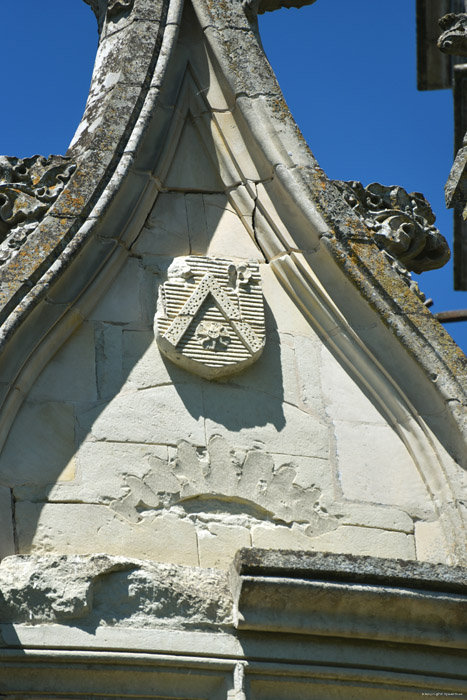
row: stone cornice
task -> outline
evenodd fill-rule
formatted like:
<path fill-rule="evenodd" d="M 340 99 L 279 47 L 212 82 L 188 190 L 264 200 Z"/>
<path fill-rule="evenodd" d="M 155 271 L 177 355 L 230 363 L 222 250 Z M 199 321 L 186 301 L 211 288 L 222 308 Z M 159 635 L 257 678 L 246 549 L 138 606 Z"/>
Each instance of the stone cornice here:
<path fill-rule="evenodd" d="M 234 597 L 236 627 L 240 630 L 307 634 L 466 649 L 467 645 L 467 590 L 465 569 L 428 565 L 413 562 L 317 553 L 245 549 L 237 553 L 231 577 Z"/>

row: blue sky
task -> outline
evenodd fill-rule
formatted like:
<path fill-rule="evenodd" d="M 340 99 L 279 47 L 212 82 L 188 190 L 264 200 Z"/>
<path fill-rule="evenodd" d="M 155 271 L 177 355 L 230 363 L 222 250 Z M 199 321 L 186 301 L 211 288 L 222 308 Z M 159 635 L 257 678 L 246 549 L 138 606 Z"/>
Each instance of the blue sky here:
<path fill-rule="evenodd" d="M 318 161 L 331 178 L 361 180 L 365 185 L 377 181 L 387 185 L 398 184 L 410 191 L 421 191 L 431 203 L 441 232 L 452 241 L 452 213 L 445 209 L 443 188 L 452 163 L 452 95 L 450 91 L 418 92 L 416 86 L 415 0 L 393 0 L 389 3 L 371 0 L 318 0 L 313 6 L 268 13 L 259 19 L 264 46 L 292 112 Z M 97 43 L 96 24 L 92 13 L 82 0 L 17 0 L 3 8 L 3 29 L 0 47 L 3 105 L 0 115 L 0 154 L 27 156 L 34 154 L 64 153 L 80 120 L 87 94 Z M 424 293 L 435 300 L 433 312 L 467 307 L 467 292 L 453 292 L 452 263 L 439 271 L 423 273 L 418 280 Z M 467 351 L 467 322 L 448 325 L 448 330 L 462 347 Z"/>

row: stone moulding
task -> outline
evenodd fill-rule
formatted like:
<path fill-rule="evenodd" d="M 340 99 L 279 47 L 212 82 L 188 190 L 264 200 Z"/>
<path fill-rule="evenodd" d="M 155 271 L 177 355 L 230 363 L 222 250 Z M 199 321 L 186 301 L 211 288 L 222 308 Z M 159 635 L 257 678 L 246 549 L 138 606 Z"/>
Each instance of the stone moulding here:
<path fill-rule="evenodd" d="M 311 553 L 251 549 L 238 552 L 230 576 L 219 571 L 162 564 L 101 554 L 90 556 L 11 556 L 0 564 L 0 686 L 4 695 L 31 698 L 81 696 L 97 698 L 172 697 L 176 687 L 177 698 L 244 699 L 254 697 L 318 697 L 328 697 L 330 693 L 347 698 L 349 686 L 365 700 L 390 694 L 395 697 L 419 694 L 461 694 L 465 689 L 466 586 L 465 570 L 392 560 Z"/>
<path fill-rule="evenodd" d="M 234 611 L 236 627 L 241 630 L 306 634 L 379 640 L 388 642 L 430 645 L 460 649 L 467 649 L 467 590 L 465 569 L 363 557 L 278 550 L 244 549 L 237 553 L 231 572 L 231 584 L 234 600 Z"/>

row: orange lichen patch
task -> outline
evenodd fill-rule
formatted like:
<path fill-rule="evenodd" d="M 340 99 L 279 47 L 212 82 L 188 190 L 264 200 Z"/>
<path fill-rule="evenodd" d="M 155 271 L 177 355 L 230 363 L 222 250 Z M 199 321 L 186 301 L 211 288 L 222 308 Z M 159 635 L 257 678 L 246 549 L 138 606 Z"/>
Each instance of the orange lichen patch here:
<path fill-rule="evenodd" d="M 65 214 L 75 215 L 77 208 L 80 212 L 86 203 L 85 197 L 82 195 L 74 195 L 69 191 L 65 191 L 62 196 L 60 201 L 61 205 L 61 213 L 67 215 Z"/>
<path fill-rule="evenodd" d="M 366 299 L 368 304 L 378 313 L 383 322 L 398 338 L 416 360 L 420 362 L 420 341 L 424 340 L 438 358 L 440 369 L 446 368 L 457 381 L 464 385 L 465 370 L 467 366 L 467 358 L 445 329 L 433 316 L 429 310 L 417 296 L 392 268 L 390 263 L 372 241 L 364 243 L 348 241 L 342 246 L 340 242 L 331 239 L 326 241 L 326 245 L 336 261 L 345 271 L 346 276 Z M 400 324 L 396 319 L 402 319 L 407 332 L 402 332 Z"/>

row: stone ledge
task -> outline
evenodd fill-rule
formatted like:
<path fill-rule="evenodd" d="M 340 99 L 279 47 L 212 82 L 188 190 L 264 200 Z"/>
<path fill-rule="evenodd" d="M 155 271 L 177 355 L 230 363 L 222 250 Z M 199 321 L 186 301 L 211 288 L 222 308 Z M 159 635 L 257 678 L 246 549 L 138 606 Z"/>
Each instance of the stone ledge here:
<path fill-rule="evenodd" d="M 237 553 L 231 573 L 231 584 L 234 600 L 234 616 L 237 629 L 267 632 L 293 633 L 364 639 L 455 648 L 467 648 L 467 599 L 466 570 L 459 567 L 434 566 L 430 564 L 363 557 L 280 550 L 276 551 L 249 549 Z"/>

